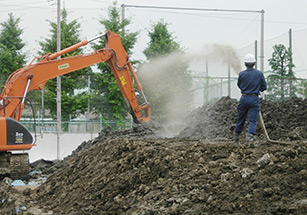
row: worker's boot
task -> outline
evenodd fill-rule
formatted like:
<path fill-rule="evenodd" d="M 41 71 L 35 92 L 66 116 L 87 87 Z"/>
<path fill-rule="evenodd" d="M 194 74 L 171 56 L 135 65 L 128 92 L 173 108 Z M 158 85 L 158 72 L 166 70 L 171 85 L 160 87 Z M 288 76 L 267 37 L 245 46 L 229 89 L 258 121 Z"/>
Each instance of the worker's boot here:
<path fill-rule="evenodd" d="M 239 139 L 240 133 L 238 133 L 234 132 L 234 142 L 235 144 L 239 144 Z"/>
<path fill-rule="evenodd" d="M 254 141 L 254 135 L 250 133 L 247 133 L 246 136 L 246 142 L 249 143 Z"/>

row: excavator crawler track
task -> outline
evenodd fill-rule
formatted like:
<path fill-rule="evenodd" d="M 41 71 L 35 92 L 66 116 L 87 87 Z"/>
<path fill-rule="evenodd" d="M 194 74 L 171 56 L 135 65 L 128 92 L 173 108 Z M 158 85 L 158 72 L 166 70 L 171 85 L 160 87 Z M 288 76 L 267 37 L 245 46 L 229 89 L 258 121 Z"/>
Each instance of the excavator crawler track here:
<path fill-rule="evenodd" d="M 29 174 L 30 168 L 29 161 L 29 157 L 27 153 L 17 154 L 13 154 L 9 152 L 4 152 L 0 153 L 0 174 L 1 178 L 8 177 L 12 178 L 14 180 L 20 179 L 23 180 L 29 180 Z"/>
<path fill-rule="evenodd" d="M 11 153 L 4 152 L 0 152 L 0 177 L 1 179 L 7 176 L 9 176 L 10 172 L 10 161 Z"/>
<path fill-rule="evenodd" d="M 29 180 L 29 170 L 30 172 L 29 158 L 27 153 L 23 153 L 25 154 L 13 154 L 11 155 L 10 168 L 10 177 L 13 179 Z"/>

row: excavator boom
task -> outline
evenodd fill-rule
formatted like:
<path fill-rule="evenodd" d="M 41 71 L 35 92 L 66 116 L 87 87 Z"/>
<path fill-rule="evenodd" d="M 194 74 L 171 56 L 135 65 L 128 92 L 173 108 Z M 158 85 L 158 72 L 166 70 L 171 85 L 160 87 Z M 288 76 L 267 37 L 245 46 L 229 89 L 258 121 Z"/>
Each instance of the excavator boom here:
<path fill-rule="evenodd" d="M 27 66 L 14 72 L 9 78 L 0 97 L 2 100 L 2 108 L 0 105 L 0 116 L 13 118 L 19 121 L 24 107 L 24 101 L 28 92 L 32 90 L 39 90 L 43 89 L 47 81 L 58 76 L 62 75 L 102 62 L 108 62 L 125 100 L 136 123 L 141 123 L 150 120 L 150 108 L 143 92 L 142 87 L 137 78 L 129 60 L 129 58 L 121 42 L 120 36 L 108 30 L 105 35 L 106 39 L 106 48 L 94 51 L 94 52 L 76 56 L 58 59 L 54 59 L 57 57 L 67 53 L 87 44 L 89 41 L 83 41 L 56 53 L 44 56 L 42 58 L 38 63 L 31 63 Z M 136 85 L 142 96 L 144 96 L 145 103 L 141 105 L 138 102 L 132 80 L 131 76 L 132 76 Z M 143 109 L 144 115 L 140 114 Z"/>

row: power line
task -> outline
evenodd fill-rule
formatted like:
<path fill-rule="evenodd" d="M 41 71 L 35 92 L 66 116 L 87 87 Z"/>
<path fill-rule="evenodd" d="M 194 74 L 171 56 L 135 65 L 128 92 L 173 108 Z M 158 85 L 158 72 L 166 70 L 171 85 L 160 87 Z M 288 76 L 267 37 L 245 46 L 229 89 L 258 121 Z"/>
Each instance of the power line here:
<path fill-rule="evenodd" d="M 42 1 L 37 1 L 33 2 L 27 2 L 16 4 L 6 4 L 0 3 L 0 7 L 28 7 L 24 5 L 36 5 L 40 3 L 40 4 L 44 4 L 48 3 L 46 4 L 50 5 L 50 2 L 53 6 L 55 4 L 51 2 Z"/>
<path fill-rule="evenodd" d="M 39 1 L 35 2 L 29 2 L 21 4 L 1 4 L 0 2 L 0 8 L 3 9 L 4 10 L 0 10 L 0 12 L 9 12 L 21 10 L 34 9 L 48 9 L 51 7 L 49 6 L 54 6 L 54 3 L 50 2 L 44 2 Z M 40 3 L 40 5 L 37 4 Z M 5 8 L 7 9 L 4 9 Z M 9 9 L 10 8 L 12 9 Z"/>
<path fill-rule="evenodd" d="M 263 11 L 261 10 L 244 10 L 226 9 L 214 9 L 196 8 L 187 8 L 175 7 L 171 7 L 153 6 L 147 6 L 131 5 L 127 5 L 123 4 L 120 6 L 125 7 L 140 8 L 161 9 L 179 10 L 202 11 L 206 11 L 217 12 L 232 12 L 237 13 L 235 12 L 242 13 L 240 12 L 255 13 L 260 13 Z"/>
<path fill-rule="evenodd" d="M 122 14 L 124 14 L 125 8 L 130 8 L 128 7 L 137 8 L 143 8 L 160 9 L 164 10 L 165 9 L 176 10 L 180 10 L 199 11 L 203 11 L 220 12 L 239 13 L 260 13 L 261 15 L 261 20 L 260 33 L 261 31 L 260 38 L 260 57 L 259 55 L 260 61 L 260 70 L 263 71 L 264 71 L 264 15 L 265 11 L 263 10 L 245 10 L 225 9 L 214 9 L 194 8 L 190 8 L 170 7 L 150 6 L 149 6 L 127 5 L 123 4 L 121 5 L 122 9 Z"/>
<path fill-rule="evenodd" d="M 155 7 L 151 8 L 151 6 L 140 6 L 136 7 L 133 5 L 131 5 L 132 8 L 136 9 L 140 9 L 144 7 L 144 9 L 154 9 L 165 9 L 163 12 L 166 13 L 178 14 L 183 15 L 197 16 L 206 17 L 216 18 L 223 19 L 227 19 L 243 21 L 254 21 L 259 22 L 262 20 L 257 20 L 245 18 L 229 17 L 230 14 L 227 14 L 227 16 L 210 15 L 206 14 L 198 14 L 194 13 L 180 12 L 168 11 L 167 9 L 176 9 L 180 10 L 180 9 L 196 11 L 211 11 L 211 12 L 215 11 L 217 12 L 220 10 L 218 9 L 199 9 L 197 10 L 197 8 L 182 8 L 162 7 Z M 307 22 L 287 21 L 266 20 L 263 21 L 266 23 L 286 24 L 288 24 L 307 25 Z M 235 13 L 240 11 L 238 10 L 233 10 L 235 11 L 229 10 L 230 12 L 234 12 Z M 131 6 L 129 5 L 124 5 L 125 7 L 129 7 Z M 222 8 L 222 11 L 227 12 L 227 10 L 223 10 Z M 154 12 L 154 10 L 150 11 L 153 12 Z M 248 13 L 247 11 L 246 14 Z"/>

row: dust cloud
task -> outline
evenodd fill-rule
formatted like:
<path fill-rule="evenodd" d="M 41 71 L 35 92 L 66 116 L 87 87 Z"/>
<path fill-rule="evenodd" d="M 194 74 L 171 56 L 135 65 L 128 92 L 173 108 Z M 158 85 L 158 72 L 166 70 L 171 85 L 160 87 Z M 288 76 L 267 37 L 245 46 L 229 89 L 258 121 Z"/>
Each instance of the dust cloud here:
<path fill-rule="evenodd" d="M 150 103 L 152 110 L 152 117 L 154 122 L 159 124 L 162 128 L 160 134 L 161 136 L 172 137 L 179 134 L 183 127 L 186 116 L 190 113 L 190 107 L 193 100 L 189 84 L 193 84 L 190 79 L 186 79 L 189 65 L 183 53 L 175 52 L 167 56 L 154 58 L 148 62 L 141 65 L 138 70 L 138 76 L 142 84 L 145 93 Z"/>
<path fill-rule="evenodd" d="M 227 65 L 229 65 L 236 74 L 237 74 L 242 70 L 241 65 L 241 61 L 236 51 L 233 47 L 229 45 L 215 44 L 206 44 L 200 51 L 196 53 L 189 54 L 190 63 L 191 62 L 208 60 L 206 61 L 220 61 L 220 63 Z"/>
<path fill-rule="evenodd" d="M 144 91 L 148 98 L 152 109 L 152 119 L 162 127 L 160 135 L 167 137 L 172 137 L 176 136 L 186 127 L 187 117 L 190 114 L 194 97 L 192 89 L 192 79 L 186 77 L 194 74 L 189 72 L 189 68 L 194 62 L 204 61 L 204 59 L 220 59 L 221 63 L 228 65 L 237 73 L 241 71 L 240 61 L 236 52 L 231 46 L 227 46 L 214 44 L 210 46 L 206 46 L 198 53 L 188 54 L 184 54 L 180 52 L 175 52 L 163 57 L 157 57 L 141 65 L 137 70 L 138 76 L 142 84 Z"/>

